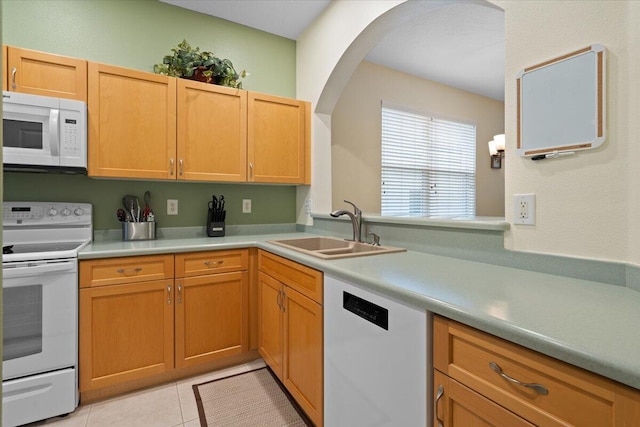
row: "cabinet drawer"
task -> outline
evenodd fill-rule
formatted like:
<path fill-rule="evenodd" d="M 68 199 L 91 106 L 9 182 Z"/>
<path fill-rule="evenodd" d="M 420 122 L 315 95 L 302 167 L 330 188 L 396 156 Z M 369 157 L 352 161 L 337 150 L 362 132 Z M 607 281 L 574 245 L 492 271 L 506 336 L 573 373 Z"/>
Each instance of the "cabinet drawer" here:
<path fill-rule="evenodd" d="M 126 283 L 133 283 L 154 280 L 170 279 L 173 278 L 174 268 L 173 255 L 124 257 L 92 260 L 84 260 L 80 262 L 79 272 L 80 282 L 80 288 L 84 288 L 102 286 Z"/>
<path fill-rule="evenodd" d="M 237 271 L 248 270 L 248 249 L 241 249 L 239 250 L 226 250 L 176 254 L 175 261 L 176 277 L 189 277 Z"/>
<path fill-rule="evenodd" d="M 581 369 L 447 319 L 436 317 L 434 321 L 434 367 L 518 415 L 537 425 L 554 426 L 613 426 L 615 421 L 616 405 L 625 403 L 617 401 L 617 383 Z M 505 375 L 522 382 L 542 385 L 549 393 L 541 393 L 508 380 L 490 367 L 490 363 L 497 365 Z"/>
<path fill-rule="evenodd" d="M 260 250 L 258 260 L 258 266 L 259 270 L 278 280 L 286 285 L 319 303 L 322 304 L 323 284 L 323 273 L 313 269 L 262 250 Z"/>

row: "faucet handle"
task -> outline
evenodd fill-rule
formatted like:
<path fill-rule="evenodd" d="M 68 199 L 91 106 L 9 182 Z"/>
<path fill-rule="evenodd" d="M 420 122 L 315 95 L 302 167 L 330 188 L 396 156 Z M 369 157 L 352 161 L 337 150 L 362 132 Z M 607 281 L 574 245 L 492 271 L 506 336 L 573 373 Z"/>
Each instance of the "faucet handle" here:
<path fill-rule="evenodd" d="M 344 202 L 349 204 L 353 206 L 355 215 L 359 215 L 357 214 L 362 212 L 361 211 L 353 202 L 346 200 L 344 200 Z"/>
<path fill-rule="evenodd" d="M 369 232 L 368 235 L 370 235 L 373 237 L 373 241 L 372 245 L 375 246 L 380 246 L 380 236 L 375 233 L 371 232 Z"/>

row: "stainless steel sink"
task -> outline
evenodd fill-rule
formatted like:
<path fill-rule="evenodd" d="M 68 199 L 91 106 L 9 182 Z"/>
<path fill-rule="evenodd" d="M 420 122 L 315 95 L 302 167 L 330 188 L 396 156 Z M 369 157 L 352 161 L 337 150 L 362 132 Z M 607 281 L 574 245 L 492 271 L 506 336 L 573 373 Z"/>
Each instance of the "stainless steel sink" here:
<path fill-rule="evenodd" d="M 313 237 L 309 238 L 305 238 L 281 240 L 273 240 L 267 242 L 310 255 L 325 259 L 332 259 L 371 255 L 406 251 L 406 249 L 386 246 L 375 246 L 370 244 L 351 241 L 330 237 Z"/>

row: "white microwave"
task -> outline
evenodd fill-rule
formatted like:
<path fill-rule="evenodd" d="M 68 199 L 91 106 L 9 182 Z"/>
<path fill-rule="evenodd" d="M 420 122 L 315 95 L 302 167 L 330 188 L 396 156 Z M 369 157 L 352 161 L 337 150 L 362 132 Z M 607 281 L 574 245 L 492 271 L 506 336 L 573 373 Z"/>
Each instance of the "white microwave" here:
<path fill-rule="evenodd" d="M 54 170 L 85 173 L 87 166 L 87 104 L 81 101 L 3 91 L 3 161 L 5 170 L 19 169 Z"/>

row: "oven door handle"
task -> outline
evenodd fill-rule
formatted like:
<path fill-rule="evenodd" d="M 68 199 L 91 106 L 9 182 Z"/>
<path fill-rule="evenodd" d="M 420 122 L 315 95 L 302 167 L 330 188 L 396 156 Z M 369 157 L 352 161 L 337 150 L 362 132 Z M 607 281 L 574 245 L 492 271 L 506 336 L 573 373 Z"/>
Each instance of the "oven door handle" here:
<path fill-rule="evenodd" d="M 53 263 L 46 263 L 38 264 L 37 262 L 27 263 L 18 267 L 11 267 L 3 266 L 3 279 L 13 278 L 17 278 L 48 273 L 65 272 L 73 272 L 75 267 L 73 261 L 63 261 L 65 262 Z M 3 287 L 11 287 L 10 283 L 3 283 Z"/>

